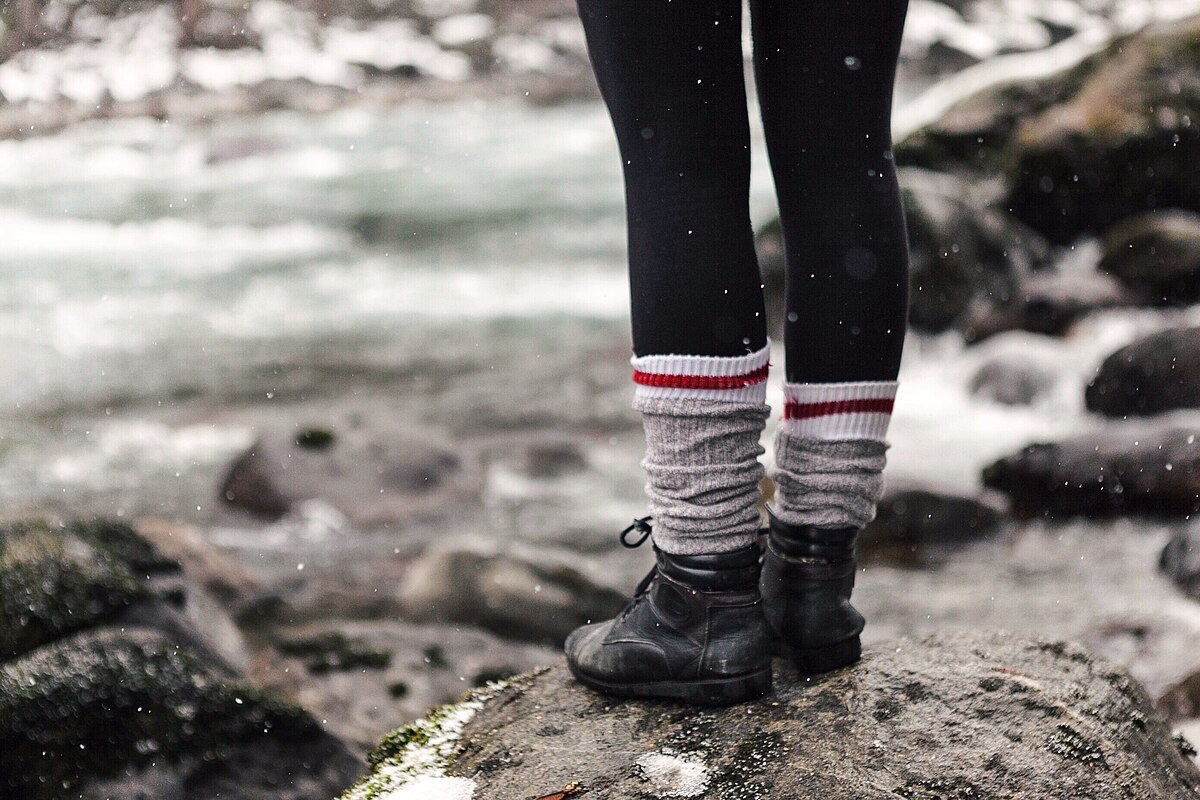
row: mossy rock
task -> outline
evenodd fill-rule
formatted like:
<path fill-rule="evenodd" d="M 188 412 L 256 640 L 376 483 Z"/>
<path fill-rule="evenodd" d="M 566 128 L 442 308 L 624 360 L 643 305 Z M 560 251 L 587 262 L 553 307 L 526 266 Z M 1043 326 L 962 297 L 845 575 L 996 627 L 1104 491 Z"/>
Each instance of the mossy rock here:
<path fill-rule="evenodd" d="M 859 665 L 808 679 L 777 660 L 774 692 L 757 701 L 721 709 L 606 697 L 579 686 L 563 664 L 485 688 L 386 737 L 371 758 L 373 773 L 343 793 L 342 800 L 380 800 L 393 797 L 438 797 L 475 800 L 589 797 L 644 799 L 670 797 L 859 800 L 1062 797 L 1098 800 L 1176 800 L 1197 795 L 1200 774 L 1142 688 L 1125 672 L 1073 644 L 990 633 L 897 640 L 867 650 Z"/>
<path fill-rule="evenodd" d="M 104 629 L 66 637 L 0 666 L 0 797 L 19 797 L 34 800 L 60 798 L 92 778 L 116 775 L 129 766 L 145 766 L 159 762 L 196 764 L 220 760 L 234 744 L 260 739 L 306 741 L 323 734 L 318 724 L 300 707 L 268 697 L 198 654 L 156 631 Z"/>
<path fill-rule="evenodd" d="M 134 604 L 150 599 L 152 593 L 144 577 L 148 570 L 168 568 L 168 563 L 129 527 L 99 520 L 56 527 L 41 521 L 27 521 L 0 526 L 0 660 L 11 658 L 66 634 L 116 619 Z"/>

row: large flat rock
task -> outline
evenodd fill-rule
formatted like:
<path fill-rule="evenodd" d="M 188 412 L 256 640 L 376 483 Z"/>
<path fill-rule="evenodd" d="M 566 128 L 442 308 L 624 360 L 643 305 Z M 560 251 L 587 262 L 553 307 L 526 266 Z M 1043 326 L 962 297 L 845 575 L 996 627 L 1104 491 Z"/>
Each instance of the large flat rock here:
<path fill-rule="evenodd" d="M 347 792 L 344 798 L 530 800 L 534 798 L 769 798 L 773 800 L 907 798 L 1122 798 L 1178 800 L 1197 796 L 1200 774 L 1140 686 L 1124 671 L 1071 643 L 1025 639 L 999 633 L 904 639 L 870 650 L 857 666 L 806 681 L 777 660 L 775 693 L 755 702 L 714 711 L 661 702 L 615 701 L 578 686 L 562 664 L 486 689 L 388 736 L 373 755 L 375 774 Z"/>

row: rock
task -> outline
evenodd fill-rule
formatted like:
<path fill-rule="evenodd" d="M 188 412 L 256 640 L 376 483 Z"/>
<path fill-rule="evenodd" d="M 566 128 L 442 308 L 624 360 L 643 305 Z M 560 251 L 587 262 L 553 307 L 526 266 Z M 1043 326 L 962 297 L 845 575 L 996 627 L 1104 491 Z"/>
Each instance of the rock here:
<path fill-rule="evenodd" d="M 347 641 L 350 647 L 317 650 L 316 671 L 310 671 L 295 657 L 270 658 L 262 652 L 251 673 L 254 681 L 298 703 L 325 722 L 328 730 L 359 748 L 372 747 L 383 734 L 426 713 L 431 707 L 454 701 L 466 689 L 552 663 L 561 658 L 561 650 L 528 643 L 506 641 L 475 627 L 446 624 L 416 624 L 395 619 L 367 620 L 321 618 L 281 632 L 284 642 L 333 640 Z M 374 663 L 347 669 L 356 652 L 370 654 Z M 336 653 L 337 668 L 325 668 L 332 660 L 323 656 Z"/>
<path fill-rule="evenodd" d="M 1055 269 L 1017 278 L 1017 291 L 1004 302 L 975 302 L 960 325 L 968 343 L 977 343 L 995 334 L 1010 330 L 1020 330 L 1055 336 L 1066 335 L 1074 323 L 1090 312 L 1101 309 L 1136 305 L 1139 298 L 1109 275 L 1093 271 L 1065 271 Z"/>
<path fill-rule="evenodd" d="M 988 305 L 1005 303 L 1015 296 L 1020 276 L 1045 266 L 1050 252 L 1042 238 L 1007 216 L 988 208 L 987 199 L 967 182 L 953 175 L 916 168 L 904 168 L 899 171 L 910 244 L 910 324 L 916 329 L 935 332 L 958 326 L 973 302 L 982 301 Z M 783 322 L 785 258 L 781 229 L 777 218 L 757 231 L 756 248 L 765 284 L 768 318 Z"/>
<path fill-rule="evenodd" d="M 1170 719 L 1175 720 L 1194 718 L 1200 715 L 1200 673 L 1196 673 L 1171 687 L 1156 701 L 1156 707 Z"/>
<path fill-rule="evenodd" d="M 1087 410 L 1114 417 L 1154 414 L 1175 409 L 1200 407 L 1200 327 L 1167 330 L 1144 337 L 1116 351 L 1104 360 L 1084 391 Z"/>
<path fill-rule="evenodd" d="M 969 391 L 974 395 L 1003 405 L 1020 406 L 1030 405 L 1046 394 L 1054 386 L 1055 376 L 1051 368 L 1034 363 L 1001 357 L 996 357 L 982 364 L 972 377 L 969 384 Z"/>
<path fill-rule="evenodd" d="M 662 702 L 623 701 L 602 697 L 578 685 L 562 665 L 489 687 L 386 737 L 371 756 L 374 773 L 342 794 L 343 800 L 419 796 L 508 800 L 583 795 L 601 797 L 821 798 L 867 800 L 890 798 L 1051 797 L 1165 800 L 1196 796 L 1200 775 L 1142 688 L 1125 672 L 1070 643 L 1021 639 L 998 633 L 894 641 L 868 651 L 856 667 L 805 680 L 777 660 L 775 692 L 759 701 L 724 709 L 703 709 Z"/>
<path fill-rule="evenodd" d="M 914 487 L 890 488 L 880 501 L 875 518 L 862 529 L 858 542 L 859 561 L 861 565 L 887 564 L 899 566 L 927 566 L 939 564 L 955 549 L 995 534 L 1003 523 L 1004 511 L 993 502 L 971 497 L 947 494 L 925 488 Z"/>
<path fill-rule="evenodd" d="M 1141 215 L 1125 220 L 1108 229 L 1102 238 L 1103 254 L 1099 267 L 1115 276 L 1142 296 L 1147 303 L 1158 305 L 1186 305 L 1200 301 L 1200 214 L 1183 211 L 1165 211 Z"/>
<path fill-rule="evenodd" d="M 1063 76 L 1066 84 L 1074 84 L 1064 101 L 1022 121 L 1010 143 L 1007 200 L 1015 215 L 1056 243 L 1069 243 L 1083 233 L 1097 233 L 1140 211 L 1174 207 L 1200 211 L 1200 187 L 1195 166 L 1200 162 L 1200 130 L 1191 122 L 1200 116 L 1200 51 L 1194 46 L 1200 35 L 1200 16 L 1188 20 L 1161 24 L 1117 40 Z"/>
<path fill-rule="evenodd" d="M 266 430 L 258 440 L 232 463 L 220 485 L 219 494 L 224 503 L 273 521 L 296 509 L 303 501 L 318 500 L 333 507 L 353 525 L 374 525 L 407 520 L 450 503 L 476 496 L 479 488 L 477 470 L 465 470 L 462 456 L 436 441 L 398 432 L 384 420 L 365 421 L 348 414 L 345 425 L 321 428 L 282 425 Z"/>
<path fill-rule="evenodd" d="M 1200 210 L 1200 185 L 1195 172 L 1200 152 L 1200 129 L 1193 122 L 1200 114 L 1200 84 L 1195 80 L 1200 56 L 1193 44 L 1200 35 L 1200 16 L 1188 20 L 1162 23 L 1116 39 L 1100 52 L 1054 76 L 993 86 L 955 105 L 937 121 L 911 134 L 896 145 L 897 163 L 942 170 L 960 170 L 972 175 L 1002 175 L 1007 188 L 1002 206 L 1057 245 L 1069 243 L 1084 233 L 1097 233 L 1138 212 L 1161 208 Z"/>
<path fill-rule="evenodd" d="M 419 621 L 459 622 L 480 627 L 504 637 L 561 644 L 572 629 L 593 620 L 608 618 L 621 610 L 629 598 L 613 589 L 597 585 L 579 571 L 546 556 L 519 548 L 501 549 L 495 542 L 479 539 L 462 539 L 434 545 L 413 562 L 396 593 L 409 618 Z"/>
<path fill-rule="evenodd" d="M 1095 518 L 1134 513 L 1183 518 L 1200 510 L 1200 448 L 1196 443 L 1198 431 L 1189 428 L 1140 426 L 1107 433 L 1085 435 L 1053 443 L 1035 443 L 984 468 L 982 475 L 983 485 L 1004 491 L 1009 497 L 1013 514 L 1020 517 L 1081 515 Z"/>
<path fill-rule="evenodd" d="M 156 631 L 106 629 L 76 633 L 0 665 L 0 796 L 55 800 L 67 791 L 84 789 L 95 778 L 109 785 L 126 774 L 139 783 L 142 768 L 164 763 L 183 776 L 187 798 L 211 797 L 200 786 L 221 784 L 226 798 L 278 797 L 318 799 L 354 777 L 359 770 L 357 759 L 301 708 L 270 698 L 178 642 Z M 318 791 L 297 792 L 296 779 Z M 253 769 L 235 768 L 237 762 L 253 763 Z M 235 776 L 236 784 L 220 775 Z"/>
<path fill-rule="evenodd" d="M 1200 600 L 1200 529 L 1193 523 L 1182 528 L 1174 534 L 1164 547 L 1160 555 L 1159 568 L 1183 591 L 1194 598 Z"/>

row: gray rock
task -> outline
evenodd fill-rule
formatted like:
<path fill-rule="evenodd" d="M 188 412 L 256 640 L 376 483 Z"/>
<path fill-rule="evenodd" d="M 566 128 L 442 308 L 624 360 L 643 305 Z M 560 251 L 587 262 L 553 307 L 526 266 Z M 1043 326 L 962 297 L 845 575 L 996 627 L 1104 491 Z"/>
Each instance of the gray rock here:
<path fill-rule="evenodd" d="M 1175 409 L 1200 407 L 1200 327 L 1167 330 L 1141 338 L 1109 355 L 1101 364 L 1085 391 L 1085 400 L 1088 410 L 1114 417 L 1149 415 Z"/>
<path fill-rule="evenodd" d="M 777 661 L 775 693 L 757 702 L 714 711 L 660 702 L 621 701 L 600 696 L 576 684 L 562 665 L 488 689 L 388 736 L 371 756 L 377 771 L 343 795 L 344 800 L 383 796 L 400 786 L 420 786 L 432 795 L 504 800 L 586 795 L 613 798 L 675 797 L 882 800 L 886 798 L 1061 798 L 1173 800 L 1196 796 L 1200 776 L 1141 687 L 1126 672 L 1070 643 L 978 634 L 895 641 L 870 649 L 857 667 L 805 680 Z"/>
<path fill-rule="evenodd" d="M 1159 562 L 1160 569 L 1182 590 L 1193 598 L 1200 600 L 1200 530 L 1194 522 L 1185 526 L 1176 532 L 1163 548 Z"/>
<path fill-rule="evenodd" d="M 1049 368 L 1025 361 L 1021 362 L 1001 357 L 983 363 L 970 380 L 969 389 L 973 395 L 1001 404 L 1017 406 L 1030 405 L 1045 394 L 1054 385 L 1055 377 Z"/>
<path fill-rule="evenodd" d="M 232 463 L 220 485 L 219 494 L 224 503 L 267 519 L 279 519 L 304 501 L 318 499 L 334 507 L 354 525 L 374 525 L 407 520 L 436 508 L 476 496 L 479 488 L 478 470 L 469 469 L 462 456 L 441 443 L 398 431 L 386 420 L 346 415 L 345 423 L 321 429 L 324 433 L 314 438 L 310 425 L 282 425 L 266 430 L 258 441 Z"/>
<path fill-rule="evenodd" d="M 480 627 L 504 637 L 561 644 L 572 629 L 590 621 L 606 618 L 620 611 L 628 599 L 614 589 L 598 585 L 564 562 L 521 548 L 501 549 L 495 542 L 479 539 L 462 539 L 433 546 L 412 563 L 396 594 L 411 620 L 431 622 L 459 622 Z"/>
<path fill-rule="evenodd" d="M 1020 517 L 1068 517 L 1074 515 L 1097 517 L 1134 513 L 1180 518 L 1200 511 L 1200 445 L 1196 445 L 1200 431 L 1179 427 L 1159 427 L 1143 425 L 1103 434 L 1081 436 L 1054 443 L 1035 443 L 984 468 L 982 476 L 984 485 L 1005 492 L 1009 497 L 1013 514 Z"/>
<path fill-rule="evenodd" d="M 1102 238 L 1103 254 L 1099 267 L 1115 276 L 1142 295 L 1146 302 L 1159 305 L 1186 305 L 1200 300 L 1200 213 L 1172 210 L 1141 215 L 1123 221 L 1108 229 Z"/>
<path fill-rule="evenodd" d="M 950 494 L 926 488 L 911 487 L 890 487 L 879 503 L 875 519 L 865 526 L 859 536 L 857 549 L 861 565 L 887 564 L 910 567 L 926 566 L 939 564 L 958 548 L 989 537 L 998 532 L 1004 519 L 1004 508 L 989 499 Z"/>

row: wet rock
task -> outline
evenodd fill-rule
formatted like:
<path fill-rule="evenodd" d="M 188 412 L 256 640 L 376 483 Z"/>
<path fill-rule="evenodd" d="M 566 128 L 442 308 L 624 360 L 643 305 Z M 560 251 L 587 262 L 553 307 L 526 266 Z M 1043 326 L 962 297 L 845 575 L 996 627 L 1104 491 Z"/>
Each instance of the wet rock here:
<path fill-rule="evenodd" d="M 326 428 L 282 425 L 269 429 L 229 467 L 218 491 L 223 503 L 273 521 L 298 508 L 302 502 L 316 499 L 336 509 L 354 525 L 371 525 L 402 521 L 477 494 L 478 479 L 471 470 L 465 470 L 462 456 L 440 443 L 395 430 L 386 420 L 353 420 L 349 414 L 345 424 Z"/>
<path fill-rule="evenodd" d="M 359 764 L 342 743 L 325 733 L 317 722 L 299 707 L 268 697 L 181 643 L 154 630 L 110 628 L 76 633 L 0 665 L 0 796 L 54 800 L 65 792 L 84 790 L 93 779 L 103 781 L 111 791 L 125 776 L 140 784 L 144 767 L 168 764 L 186 788 L 181 798 L 210 797 L 201 786 L 224 785 L 222 797 L 246 798 L 270 795 L 294 798 L 319 798 L 355 776 Z M 295 781 L 317 791 L 299 791 Z"/>
<path fill-rule="evenodd" d="M 1200 673 L 1196 673 L 1170 687 L 1156 702 L 1156 707 L 1170 719 L 1175 720 L 1189 719 L 1200 716 Z"/>
<path fill-rule="evenodd" d="M 960 326 L 968 342 L 976 343 L 998 333 L 1010 330 L 1020 330 L 1054 336 L 1065 336 L 1076 321 L 1095 310 L 1136 305 L 1139 301 L 1136 295 L 1110 276 L 1093 271 L 1074 271 L 1048 270 L 1017 278 L 1017 291 L 1004 302 L 975 302 Z"/>
<path fill-rule="evenodd" d="M 1200 17 L 1187 21 L 1165 24 L 1114 41 L 1105 50 L 1080 64 L 1065 80 L 1077 84 L 1065 100 L 1022 122 L 1011 143 L 1007 175 L 1010 186 L 1007 199 L 1015 215 L 1057 243 L 1067 243 L 1084 233 L 1098 233 L 1139 211 L 1175 207 L 1200 211 L 1200 189 L 1195 165 L 1200 162 L 1200 130 L 1193 123 L 1200 111 L 1200 52 L 1194 44 L 1200 37 Z"/>
<path fill-rule="evenodd" d="M 1175 409 L 1200 407 L 1200 327 L 1167 330 L 1144 337 L 1114 352 L 1103 361 L 1084 392 L 1088 410 L 1115 417 L 1154 414 Z"/>
<path fill-rule="evenodd" d="M 963 179 L 950 174 L 915 168 L 900 169 L 899 176 L 906 213 L 910 250 L 910 323 L 917 329 L 936 332 L 959 326 L 972 303 L 1000 304 L 1009 302 L 1016 294 L 1021 276 L 1046 266 L 1049 249 L 1039 236 L 1010 218 L 989 208 L 987 196 Z M 783 320 L 785 257 L 781 228 L 777 218 L 758 230 L 756 246 L 767 295 L 769 319 Z"/>
<path fill-rule="evenodd" d="M 390 664 L 391 654 L 385 650 L 373 647 L 358 639 L 351 639 L 337 631 L 326 631 L 318 634 L 282 640 L 278 645 L 280 652 L 286 655 L 299 657 L 310 672 L 320 674 L 336 671 L 382 669 Z"/>
<path fill-rule="evenodd" d="M 1032 404 L 1047 393 L 1054 386 L 1055 376 L 1049 367 L 1024 361 L 1002 357 L 997 357 L 982 364 L 970 380 L 969 389 L 973 395 L 1004 405 L 1020 406 Z"/>
<path fill-rule="evenodd" d="M 516 547 L 505 549 L 488 540 L 464 539 L 435 545 L 413 562 L 401 583 L 397 595 L 410 618 L 420 621 L 455 622 L 476 625 L 506 638 L 561 643 L 572 629 L 589 621 L 609 617 L 621 610 L 628 598 L 613 589 L 595 584 L 579 571 L 543 553 Z"/>
<path fill-rule="evenodd" d="M 344 800 L 386 796 L 404 787 L 436 796 L 512 800 L 586 793 L 600 797 L 820 797 L 840 799 L 1011 797 L 1149 798 L 1163 800 L 1193 796 L 1200 787 L 1200 772 L 1184 754 L 1143 689 L 1126 672 L 1070 643 L 976 634 L 893 641 L 868 651 L 858 666 L 805 681 L 777 661 L 775 692 L 759 701 L 724 709 L 702 709 L 671 703 L 612 700 L 580 687 L 562 665 L 485 689 L 386 737 L 370 757 L 376 772 L 343 794 Z"/>
<path fill-rule="evenodd" d="M 364 620 L 326 618 L 281 632 L 284 641 L 320 641 L 338 637 L 351 643 L 353 650 L 374 654 L 379 665 L 386 656 L 386 665 L 325 669 L 319 660 L 316 672 L 308 671 L 301 659 L 284 655 L 273 657 L 266 651 L 260 653 L 250 674 L 256 682 L 296 702 L 324 721 L 328 730 L 362 750 L 373 746 L 385 732 L 418 718 L 432 707 L 456 700 L 466 689 L 555 662 L 561 657 L 561 649 L 526 643 L 506 641 L 480 629 L 463 625 L 439 624 L 417 624 L 396 619 Z M 339 665 L 346 665 L 349 659 L 338 657 Z"/>
<path fill-rule="evenodd" d="M 1004 508 L 993 500 L 949 494 L 921 487 L 891 487 L 878 505 L 875 519 L 862 529 L 858 542 L 859 562 L 863 565 L 885 564 L 908 567 L 932 566 L 941 563 L 958 548 L 994 535 L 1000 528 L 1004 518 Z"/>
<path fill-rule="evenodd" d="M 1163 548 L 1159 562 L 1159 567 L 1179 588 L 1192 597 L 1200 601 L 1200 530 L 1193 522 L 1176 532 Z"/>
<path fill-rule="evenodd" d="M 1160 305 L 1186 305 L 1200 300 L 1200 214 L 1181 211 L 1163 211 L 1130 218 L 1108 229 L 1102 238 L 1104 252 L 1099 267 L 1115 276 L 1141 295 L 1145 303 Z"/>
<path fill-rule="evenodd" d="M 1052 443 L 1035 443 L 984 468 L 982 476 L 984 485 L 1008 494 L 1013 514 L 1021 517 L 1081 515 L 1095 518 L 1132 513 L 1181 518 L 1200 511 L 1200 449 L 1195 442 L 1200 431 L 1188 428 L 1137 426 L 1107 433 L 1090 434 Z"/>
<path fill-rule="evenodd" d="M 1109 46 L 1075 66 L 1050 77 L 991 87 L 955 105 L 939 120 L 907 137 L 896 146 L 897 163 L 983 175 L 1002 175 L 1007 188 L 1002 206 L 1054 243 L 1066 244 L 1087 233 L 1097 233 L 1138 212 L 1161 208 L 1200 210 L 1200 183 L 1195 179 L 1200 147 L 1200 129 L 1193 122 L 1200 113 L 1200 85 L 1195 79 L 1200 56 L 1194 45 L 1200 33 L 1200 17 L 1162 24 L 1114 40 Z"/>

